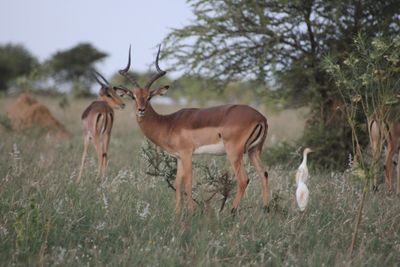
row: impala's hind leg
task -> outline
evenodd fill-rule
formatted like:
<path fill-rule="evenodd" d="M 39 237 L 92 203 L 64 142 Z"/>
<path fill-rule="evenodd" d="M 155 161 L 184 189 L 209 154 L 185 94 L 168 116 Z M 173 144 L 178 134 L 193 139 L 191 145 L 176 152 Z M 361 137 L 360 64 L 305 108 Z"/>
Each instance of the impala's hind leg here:
<path fill-rule="evenodd" d="M 269 196 L 268 175 L 268 174 L 262 164 L 260 156 L 261 152 L 261 148 L 257 147 L 250 151 L 249 152 L 249 157 L 252 164 L 256 170 L 261 182 L 262 186 L 262 192 L 263 204 L 264 208 L 268 211 L 269 207 L 268 202 Z"/>
<path fill-rule="evenodd" d="M 393 166 L 393 158 L 395 151 L 395 147 L 389 141 L 388 143 L 388 147 L 386 156 L 385 161 L 385 181 L 387 190 L 390 194 L 392 191 L 392 184 Z"/>
<path fill-rule="evenodd" d="M 97 177 L 101 176 L 102 172 L 103 157 L 102 154 L 103 154 L 102 150 L 102 146 L 101 142 L 100 137 L 95 135 L 93 138 L 93 141 L 97 156 L 98 160 L 98 166 L 97 173 Z"/>
<path fill-rule="evenodd" d="M 238 149 L 234 147 L 226 146 L 225 145 L 228 160 L 229 160 L 233 168 L 237 182 L 237 189 L 235 199 L 234 197 L 232 212 L 236 212 L 237 209 L 241 199 L 247 187 L 249 180 L 245 171 L 244 165 L 243 162 L 243 149 Z"/>
<path fill-rule="evenodd" d="M 84 139 L 84 148 L 82 156 L 81 164 L 79 174 L 77 178 L 76 183 L 79 183 L 83 172 L 83 169 L 84 167 L 87 154 L 88 147 L 90 142 L 90 140 L 89 136 L 85 136 Z"/>
<path fill-rule="evenodd" d="M 102 144 L 102 176 L 104 176 L 105 175 L 108 164 L 108 149 L 110 141 L 111 133 L 110 134 L 106 134 L 103 138 L 104 138 Z"/>
<path fill-rule="evenodd" d="M 105 124 L 104 128 L 107 128 L 106 125 L 109 124 L 109 129 L 105 129 L 105 131 L 103 135 L 102 144 L 102 176 L 104 176 L 106 172 L 106 170 L 108 166 L 108 150 L 110 142 L 112 129 L 113 125 L 113 113 L 108 113 L 105 118 Z"/>
<path fill-rule="evenodd" d="M 397 192 L 396 192 L 399 196 L 400 194 L 400 147 L 398 147 L 397 151 L 398 155 L 397 168 Z"/>

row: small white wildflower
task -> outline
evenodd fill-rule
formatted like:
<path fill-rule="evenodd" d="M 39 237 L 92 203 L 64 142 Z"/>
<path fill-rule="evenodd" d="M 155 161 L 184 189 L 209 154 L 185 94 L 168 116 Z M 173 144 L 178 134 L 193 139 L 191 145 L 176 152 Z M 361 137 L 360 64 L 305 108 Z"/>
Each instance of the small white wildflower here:
<path fill-rule="evenodd" d="M 348 160 L 348 166 L 350 170 L 352 169 L 353 165 L 353 160 L 352 155 L 353 154 L 349 153 Z"/>
<path fill-rule="evenodd" d="M 99 222 L 95 227 L 96 230 L 103 230 L 105 228 L 106 224 L 106 222 L 102 221 L 103 222 Z"/>
<path fill-rule="evenodd" d="M 108 210 L 108 204 L 109 206 L 108 200 L 105 194 L 103 192 L 103 201 L 105 209 Z"/>
<path fill-rule="evenodd" d="M 16 161 L 21 159 L 21 154 L 16 143 L 14 143 L 13 146 L 13 151 L 10 153 L 13 159 L 14 160 Z"/>
<path fill-rule="evenodd" d="M 16 174 L 20 173 L 22 169 L 21 154 L 20 150 L 18 148 L 17 144 L 15 143 L 14 142 L 12 152 L 10 152 L 10 156 L 11 156 L 13 162 L 12 167 L 14 173 Z"/>
<path fill-rule="evenodd" d="M 7 228 L 1 225 L 0 226 L 0 237 L 4 237 L 8 235 L 8 232 Z"/>
<path fill-rule="evenodd" d="M 61 198 L 56 204 L 55 209 L 56 213 L 58 214 L 62 214 L 64 213 L 63 209 L 64 211 L 63 207 L 64 199 Z M 67 199 L 66 199 L 67 201 L 69 200 Z"/>
<path fill-rule="evenodd" d="M 75 177 L 77 176 L 77 170 L 73 170 L 69 177 L 69 181 L 71 182 L 75 181 Z"/>
<path fill-rule="evenodd" d="M 150 214 L 149 208 L 150 204 L 148 203 L 146 203 L 146 205 L 141 213 L 139 213 L 139 217 L 143 220 L 147 218 Z"/>
<path fill-rule="evenodd" d="M 60 264 L 64 263 L 64 259 L 67 251 L 65 248 L 61 247 L 56 247 L 54 250 L 55 265 L 62 265 Z"/>

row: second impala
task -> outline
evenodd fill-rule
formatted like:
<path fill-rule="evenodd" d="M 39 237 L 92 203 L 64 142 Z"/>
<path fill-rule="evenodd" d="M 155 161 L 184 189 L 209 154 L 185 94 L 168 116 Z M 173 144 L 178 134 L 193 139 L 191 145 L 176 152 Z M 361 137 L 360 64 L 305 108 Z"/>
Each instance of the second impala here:
<path fill-rule="evenodd" d="M 157 72 L 142 88 L 138 83 L 128 72 L 131 61 L 131 49 L 129 48 L 128 65 L 118 72 L 125 77 L 135 86 L 128 94 L 135 101 L 137 122 L 146 137 L 169 153 L 177 158 L 176 191 L 176 201 L 175 212 L 180 214 L 181 206 L 181 185 L 183 180 L 188 200 L 188 211 L 193 213 L 192 184 L 192 155 L 197 154 L 207 154 L 226 155 L 232 166 L 238 183 L 238 187 L 233 204 L 232 212 L 236 211 L 249 181 L 244 167 L 243 156 L 247 153 L 261 180 L 263 201 L 264 208 L 268 209 L 268 175 L 261 162 L 260 156 L 267 133 L 268 127 L 267 120 L 261 113 L 247 105 L 225 105 L 206 108 L 194 108 L 182 109 L 167 115 L 158 114 L 153 108 L 150 102 L 151 98 L 157 95 L 164 95 L 170 86 L 164 86 L 154 89 L 150 89 L 152 84 L 158 79 L 165 75 L 166 71 L 161 70 L 158 64 L 160 52 L 159 47 L 155 63 Z"/>

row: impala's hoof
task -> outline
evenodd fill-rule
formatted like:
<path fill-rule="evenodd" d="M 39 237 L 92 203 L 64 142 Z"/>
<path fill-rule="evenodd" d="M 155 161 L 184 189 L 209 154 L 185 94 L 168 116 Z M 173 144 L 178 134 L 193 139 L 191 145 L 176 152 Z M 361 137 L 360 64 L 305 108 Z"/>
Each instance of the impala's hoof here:
<path fill-rule="evenodd" d="M 263 211 L 266 213 L 269 213 L 270 211 L 269 205 L 263 207 Z"/>
<path fill-rule="evenodd" d="M 234 217 L 236 215 L 237 209 L 238 208 L 233 208 L 231 209 L 231 213 Z"/>
<path fill-rule="evenodd" d="M 373 192 L 378 192 L 378 186 L 377 185 L 373 185 L 373 189 L 372 187 Z"/>

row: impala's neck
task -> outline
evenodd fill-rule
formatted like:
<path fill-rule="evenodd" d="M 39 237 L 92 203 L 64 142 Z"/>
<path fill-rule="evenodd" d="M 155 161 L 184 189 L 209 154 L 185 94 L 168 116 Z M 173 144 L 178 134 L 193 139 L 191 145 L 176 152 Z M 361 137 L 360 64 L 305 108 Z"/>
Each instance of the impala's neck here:
<path fill-rule="evenodd" d="M 145 136 L 158 146 L 165 147 L 165 136 L 164 137 L 161 135 L 165 135 L 167 127 L 168 127 L 168 123 L 165 119 L 164 116 L 159 114 L 155 111 L 150 103 L 148 103 L 144 117 L 138 117 L 136 114 L 136 119 L 140 128 Z"/>

